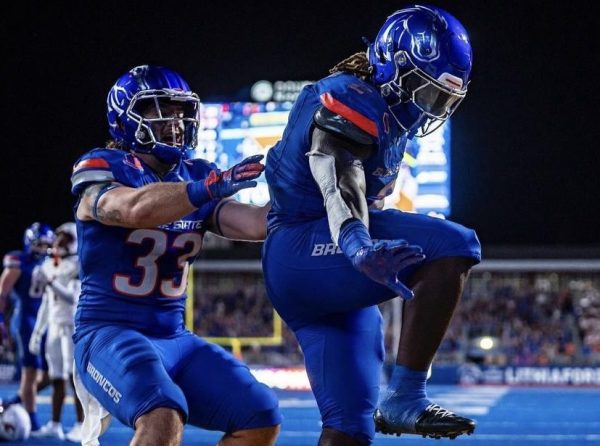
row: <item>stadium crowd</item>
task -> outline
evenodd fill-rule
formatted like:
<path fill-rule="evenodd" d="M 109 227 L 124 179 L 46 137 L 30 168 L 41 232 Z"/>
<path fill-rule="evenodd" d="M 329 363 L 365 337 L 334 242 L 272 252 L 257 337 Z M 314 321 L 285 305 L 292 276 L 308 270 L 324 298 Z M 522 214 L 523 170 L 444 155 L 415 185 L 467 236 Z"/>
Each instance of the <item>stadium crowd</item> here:
<path fill-rule="evenodd" d="M 508 273 L 474 272 L 471 276 L 462 299 L 436 357 L 436 363 L 454 364 L 470 361 L 488 364 L 541 366 L 552 365 L 600 365 L 600 280 L 591 273 L 522 272 Z M 194 324 L 198 334 L 205 336 L 246 337 L 267 337 L 273 334 L 273 311 L 266 297 L 261 276 L 257 273 L 236 274 L 234 279 L 229 275 L 218 278 L 207 276 L 202 282 L 203 286 L 195 288 Z M 278 365 L 296 365 L 302 363 L 302 355 L 293 336 L 284 325 L 282 346 L 262 346 L 259 342 L 243 349 L 244 359 L 253 364 Z M 393 361 L 393 347 L 394 327 L 390 322 L 386 329 L 385 343 L 389 361 Z M 493 344 L 486 350 L 478 345 L 482 337 L 490 338 Z M 392 311 L 392 303 L 381 304 L 382 311 L 389 316 Z"/>

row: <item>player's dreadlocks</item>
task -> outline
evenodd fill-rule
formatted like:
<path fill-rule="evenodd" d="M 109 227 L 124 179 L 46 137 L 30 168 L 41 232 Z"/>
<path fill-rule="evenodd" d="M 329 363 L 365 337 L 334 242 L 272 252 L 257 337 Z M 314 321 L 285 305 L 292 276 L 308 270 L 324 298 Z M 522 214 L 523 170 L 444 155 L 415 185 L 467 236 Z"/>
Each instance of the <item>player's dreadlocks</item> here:
<path fill-rule="evenodd" d="M 372 71 L 366 52 L 358 52 L 336 64 L 336 65 L 328 71 L 332 74 L 338 72 L 346 72 L 355 75 L 363 80 L 367 80 Z"/>

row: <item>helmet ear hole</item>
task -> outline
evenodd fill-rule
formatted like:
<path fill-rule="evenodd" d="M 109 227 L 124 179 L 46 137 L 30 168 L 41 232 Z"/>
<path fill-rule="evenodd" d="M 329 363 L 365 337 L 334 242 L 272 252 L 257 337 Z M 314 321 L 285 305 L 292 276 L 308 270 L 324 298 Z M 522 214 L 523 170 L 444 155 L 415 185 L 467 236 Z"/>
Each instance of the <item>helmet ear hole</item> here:
<path fill-rule="evenodd" d="M 137 131 L 135 135 L 138 140 L 144 140 L 147 136 L 145 131 L 141 129 Z"/>

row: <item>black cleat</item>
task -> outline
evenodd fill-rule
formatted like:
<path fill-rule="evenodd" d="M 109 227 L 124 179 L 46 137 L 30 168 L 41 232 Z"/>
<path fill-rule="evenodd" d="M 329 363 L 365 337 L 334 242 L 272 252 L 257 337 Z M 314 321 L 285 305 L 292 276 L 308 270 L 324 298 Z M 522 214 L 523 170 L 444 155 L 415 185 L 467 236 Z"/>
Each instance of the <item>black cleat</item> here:
<path fill-rule="evenodd" d="M 379 409 L 375 411 L 374 418 L 377 432 L 394 435 L 400 435 L 404 433 L 408 433 L 420 435 L 436 439 L 445 438 L 454 439 L 458 436 L 464 434 L 471 435 L 474 431 L 476 423 L 472 420 L 464 417 L 458 416 L 452 412 L 447 410 L 436 404 L 430 404 L 418 418 L 413 429 L 408 429 L 403 426 L 395 426 L 387 421 Z"/>

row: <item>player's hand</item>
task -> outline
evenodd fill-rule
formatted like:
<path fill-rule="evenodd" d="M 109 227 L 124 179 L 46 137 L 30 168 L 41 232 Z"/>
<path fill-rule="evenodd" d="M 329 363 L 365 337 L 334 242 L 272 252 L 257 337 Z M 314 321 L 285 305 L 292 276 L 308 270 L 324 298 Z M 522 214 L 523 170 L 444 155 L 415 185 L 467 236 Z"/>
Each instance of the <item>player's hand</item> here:
<path fill-rule="evenodd" d="M 197 208 L 212 200 L 225 198 L 235 194 L 240 190 L 246 188 L 255 187 L 258 183 L 253 180 L 259 177 L 266 167 L 260 163 L 264 156 L 262 155 L 255 155 L 245 159 L 231 168 L 222 172 L 212 171 L 207 178 L 202 181 L 194 181 L 187 184 L 187 193 L 189 201 Z"/>
<path fill-rule="evenodd" d="M 407 300 L 414 298 L 413 292 L 400 281 L 397 276 L 400 271 L 411 265 L 419 263 L 425 258 L 421 248 L 416 245 L 409 245 L 407 241 L 403 240 L 379 240 L 372 246 L 360 248 L 352 258 L 353 266 L 373 280 L 388 287 L 395 292 L 401 297 Z"/>
<path fill-rule="evenodd" d="M 265 168 L 260 162 L 264 156 L 262 155 L 255 155 L 247 158 L 226 171 L 219 173 L 213 172 L 205 179 L 205 184 L 210 193 L 213 198 L 224 198 L 233 195 L 242 189 L 256 186 L 257 182 L 253 180 L 259 177 Z"/>
<path fill-rule="evenodd" d="M 38 265 L 33 269 L 32 274 L 32 285 L 35 289 L 42 290 L 47 286 L 50 280 L 45 273 L 42 268 Z"/>
<path fill-rule="evenodd" d="M 40 333 L 36 330 L 34 330 L 30 338 L 28 346 L 29 352 L 34 355 L 39 355 L 41 351 L 42 334 Z"/>

